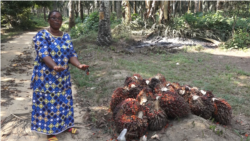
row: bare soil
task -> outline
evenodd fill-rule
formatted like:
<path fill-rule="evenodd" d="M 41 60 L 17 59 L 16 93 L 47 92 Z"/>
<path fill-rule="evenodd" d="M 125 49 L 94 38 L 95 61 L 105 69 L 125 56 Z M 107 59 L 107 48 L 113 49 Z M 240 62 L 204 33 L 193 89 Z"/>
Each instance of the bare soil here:
<path fill-rule="evenodd" d="M 28 89 L 32 70 L 32 62 L 30 49 L 31 38 L 37 32 L 28 32 L 15 39 L 3 44 L 1 50 L 1 105 L 1 140 L 4 141 L 13 141 L 11 140 L 22 141 L 31 140 L 42 141 L 46 141 L 46 135 L 38 134 L 30 131 L 30 116 L 31 108 L 32 90 Z M 149 132 L 147 136 L 149 141 L 156 141 L 159 139 L 150 139 L 153 135 L 157 134 L 162 141 L 167 140 L 174 141 L 179 140 L 188 141 L 199 140 L 206 141 L 228 141 L 248 140 L 246 135 L 250 135 L 250 118 L 242 114 L 234 115 L 230 125 L 226 126 L 222 126 L 213 122 L 194 115 L 191 115 L 187 118 L 172 120 L 167 128 L 162 129 L 161 131 Z M 82 90 L 74 85 L 77 90 L 73 89 L 75 117 L 75 123 L 81 133 L 77 135 L 72 135 L 66 132 L 58 135 L 58 139 L 64 141 L 74 140 L 81 141 L 97 141 L 116 140 L 117 134 L 114 124 L 111 119 L 111 114 L 108 109 L 111 95 L 108 97 L 100 99 L 98 103 L 95 100 L 84 97 L 78 93 L 76 93 Z M 204 52 L 214 54 L 214 58 L 209 61 L 210 65 L 219 69 L 224 69 L 219 67 L 221 63 L 225 63 L 237 68 L 240 68 L 246 72 L 250 72 L 250 56 L 249 52 L 239 51 L 235 50 L 231 51 L 224 51 L 216 48 L 214 49 L 206 49 L 201 52 Z M 122 85 L 126 76 L 132 73 L 125 70 L 111 70 L 109 69 L 112 64 L 97 60 L 94 58 L 101 57 L 94 54 L 77 53 L 84 56 L 91 66 L 99 65 L 105 68 L 101 73 L 111 72 L 109 76 L 100 79 L 112 80 L 113 81 L 104 86 L 112 92 L 111 85 L 117 87 Z M 131 54 L 123 50 L 123 47 L 134 42 L 123 41 L 113 46 L 117 47 L 115 51 L 107 50 L 103 55 L 109 56 L 115 59 L 123 58 L 128 60 L 143 59 L 147 60 L 147 55 L 151 50 L 146 50 L 136 53 Z M 30 39 L 25 44 L 20 45 L 24 39 Z"/>

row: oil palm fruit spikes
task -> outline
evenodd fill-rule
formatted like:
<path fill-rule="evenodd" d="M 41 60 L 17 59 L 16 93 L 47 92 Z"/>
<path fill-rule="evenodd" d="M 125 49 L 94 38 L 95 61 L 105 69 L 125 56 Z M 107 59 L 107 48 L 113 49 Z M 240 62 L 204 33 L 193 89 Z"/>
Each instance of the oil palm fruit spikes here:
<path fill-rule="evenodd" d="M 225 125 L 229 124 L 232 118 L 232 109 L 229 103 L 224 100 L 225 99 L 212 98 L 213 103 L 214 107 L 213 117 L 215 118 L 215 121 L 219 122 L 221 124 Z"/>
<path fill-rule="evenodd" d="M 192 113 L 198 116 L 200 116 L 206 119 L 211 119 L 212 117 L 212 116 L 214 109 L 213 104 L 211 100 L 212 99 L 208 99 L 203 96 L 194 95 L 193 94 L 191 99 L 190 97 L 189 104 L 190 108 Z"/>

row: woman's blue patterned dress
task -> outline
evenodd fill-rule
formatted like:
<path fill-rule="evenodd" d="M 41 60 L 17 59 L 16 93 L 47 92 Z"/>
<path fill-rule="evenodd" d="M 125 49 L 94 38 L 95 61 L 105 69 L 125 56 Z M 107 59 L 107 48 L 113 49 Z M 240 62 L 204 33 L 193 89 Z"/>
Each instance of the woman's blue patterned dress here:
<path fill-rule="evenodd" d="M 74 49 L 69 34 L 65 33 L 61 36 L 54 36 L 46 30 L 40 30 L 33 38 L 33 42 L 37 55 L 34 63 L 34 67 L 32 76 L 31 81 L 31 86 L 33 90 L 31 126 L 31 130 L 41 133 L 49 135 L 55 135 L 60 133 L 74 126 L 74 118 L 73 103 L 71 87 L 69 67 L 68 65 L 70 57 L 78 57 Z M 42 59 L 47 56 L 50 56 L 58 66 L 64 66 L 66 69 L 60 72 L 57 72 L 52 69 L 48 67 Z"/>

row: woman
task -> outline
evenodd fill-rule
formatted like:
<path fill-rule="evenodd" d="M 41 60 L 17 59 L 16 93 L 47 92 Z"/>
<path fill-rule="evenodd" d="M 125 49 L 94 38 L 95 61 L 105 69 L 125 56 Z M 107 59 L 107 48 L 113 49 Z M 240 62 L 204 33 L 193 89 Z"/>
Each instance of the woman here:
<path fill-rule="evenodd" d="M 31 130 L 48 135 L 48 141 L 54 141 L 59 140 L 54 136 L 64 131 L 68 131 L 75 134 L 79 132 L 74 128 L 74 116 L 72 94 L 71 88 L 70 75 L 68 63 L 70 63 L 76 67 L 82 70 L 86 70 L 89 66 L 80 63 L 77 58 L 77 55 L 74 49 L 69 35 L 59 30 L 61 26 L 62 22 L 62 16 L 60 12 L 56 11 L 49 12 L 48 20 L 50 27 L 46 29 L 40 31 L 33 37 L 33 41 L 37 55 L 34 63 L 34 67 L 32 76 L 31 81 L 31 86 L 33 89 L 33 102 L 32 109 Z"/>

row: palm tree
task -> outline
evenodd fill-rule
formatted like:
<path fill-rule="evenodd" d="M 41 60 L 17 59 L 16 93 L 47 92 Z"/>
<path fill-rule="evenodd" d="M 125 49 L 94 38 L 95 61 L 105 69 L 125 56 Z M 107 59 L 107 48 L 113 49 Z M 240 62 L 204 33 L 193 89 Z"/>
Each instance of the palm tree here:
<path fill-rule="evenodd" d="M 125 24 L 128 25 L 130 23 L 131 19 L 131 14 L 129 1 L 125 0 L 123 0 L 122 3 L 122 4 L 125 8 Z"/>
<path fill-rule="evenodd" d="M 74 5 L 72 0 L 70 0 L 69 3 L 69 32 L 71 28 L 74 27 L 75 24 L 74 19 Z"/>
<path fill-rule="evenodd" d="M 111 44 L 112 40 L 110 26 L 110 14 L 109 9 L 110 11 L 109 2 L 110 1 L 102 1 L 100 2 L 99 17 L 99 23 L 98 36 L 97 41 L 99 45 L 103 46 L 107 46 Z"/>

